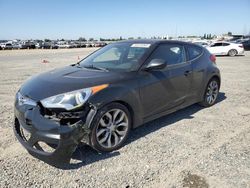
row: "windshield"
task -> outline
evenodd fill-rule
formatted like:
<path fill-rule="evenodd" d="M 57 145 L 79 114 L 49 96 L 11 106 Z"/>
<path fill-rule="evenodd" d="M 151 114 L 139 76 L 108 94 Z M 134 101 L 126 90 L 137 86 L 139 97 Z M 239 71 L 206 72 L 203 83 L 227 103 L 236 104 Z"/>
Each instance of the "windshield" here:
<path fill-rule="evenodd" d="M 141 58 L 143 56 L 150 46 L 150 44 L 128 43 L 118 43 L 114 44 L 111 44 L 106 46 L 95 52 L 86 58 L 79 62 L 81 67 L 86 68 L 93 68 L 102 70 L 121 71 L 127 71 L 125 72 L 133 71 L 137 70 L 140 66 L 139 61 Z"/>

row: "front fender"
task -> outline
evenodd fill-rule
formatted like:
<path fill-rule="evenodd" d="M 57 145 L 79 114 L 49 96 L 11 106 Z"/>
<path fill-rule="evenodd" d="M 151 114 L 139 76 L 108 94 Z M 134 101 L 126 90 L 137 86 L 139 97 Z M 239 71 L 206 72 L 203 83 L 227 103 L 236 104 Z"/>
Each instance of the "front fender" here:
<path fill-rule="evenodd" d="M 97 108 L 97 110 L 108 104 L 112 102 L 119 102 L 125 105 L 131 113 L 133 125 L 133 127 L 136 127 L 143 123 L 143 112 L 140 100 L 139 91 L 137 88 L 129 86 L 130 87 L 126 87 L 119 85 L 115 85 L 117 86 L 110 86 L 107 88 L 99 92 L 94 95 L 89 99 L 89 103 L 93 105 Z M 125 85 L 127 84 L 122 84 Z"/>

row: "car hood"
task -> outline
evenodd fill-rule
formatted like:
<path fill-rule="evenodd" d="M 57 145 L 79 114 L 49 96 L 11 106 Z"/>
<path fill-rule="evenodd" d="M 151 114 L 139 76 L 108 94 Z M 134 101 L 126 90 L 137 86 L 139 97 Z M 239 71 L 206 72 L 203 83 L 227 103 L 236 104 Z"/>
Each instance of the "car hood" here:
<path fill-rule="evenodd" d="M 103 84 L 110 84 L 118 82 L 129 77 L 130 77 L 128 73 L 112 72 L 81 68 L 76 66 L 68 66 L 63 68 L 62 68 L 43 73 L 36 76 L 32 77 L 28 80 L 21 86 L 20 91 L 23 95 L 28 97 L 36 101 L 39 101 L 45 98 L 59 94 L 76 90 L 90 87 Z"/>

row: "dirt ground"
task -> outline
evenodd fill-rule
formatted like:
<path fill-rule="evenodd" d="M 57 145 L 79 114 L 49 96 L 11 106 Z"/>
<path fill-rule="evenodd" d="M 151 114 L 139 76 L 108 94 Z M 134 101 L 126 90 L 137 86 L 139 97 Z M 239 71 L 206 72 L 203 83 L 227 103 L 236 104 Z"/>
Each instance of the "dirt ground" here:
<path fill-rule="evenodd" d="M 217 57 L 217 65 L 221 69 L 222 79 L 221 90 L 217 104 L 210 108 L 202 108 L 197 105 L 193 105 L 187 108 L 144 125 L 132 131 L 129 139 L 124 147 L 112 153 L 100 154 L 88 147 L 78 148 L 71 165 L 64 169 L 55 168 L 29 155 L 15 138 L 12 130 L 13 120 L 13 106 L 15 93 L 24 81 L 35 74 L 77 62 L 78 58 L 82 58 L 95 49 L 35 50 L 0 51 L 0 183 L 0 187 L 24 187 L 28 186 L 37 187 L 128 187 L 198 187 L 240 188 L 250 187 L 250 52 L 246 52 L 244 56 L 230 57 Z"/>

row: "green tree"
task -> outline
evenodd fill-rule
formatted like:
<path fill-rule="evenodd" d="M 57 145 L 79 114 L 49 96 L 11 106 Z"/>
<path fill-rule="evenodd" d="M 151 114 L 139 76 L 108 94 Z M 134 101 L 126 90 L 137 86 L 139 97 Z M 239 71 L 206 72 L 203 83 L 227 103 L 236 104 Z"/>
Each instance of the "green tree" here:
<path fill-rule="evenodd" d="M 45 42 L 51 42 L 51 40 L 49 39 L 44 39 Z"/>
<path fill-rule="evenodd" d="M 82 41 L 88 41 L 83 37 L 81 37 L 77 40 Z"/>

